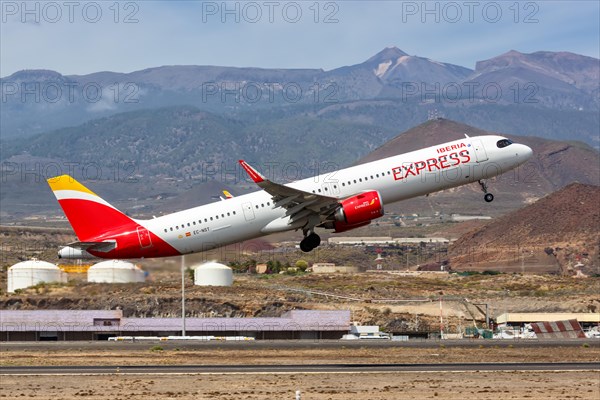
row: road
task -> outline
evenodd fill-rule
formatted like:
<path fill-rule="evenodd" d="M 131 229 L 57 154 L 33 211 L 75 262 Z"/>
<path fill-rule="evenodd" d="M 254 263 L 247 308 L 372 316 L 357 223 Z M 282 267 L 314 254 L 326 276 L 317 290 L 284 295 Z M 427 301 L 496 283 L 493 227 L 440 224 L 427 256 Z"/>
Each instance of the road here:
<path fill-rule="evenodd" d="M 600 370 L 600 363 L 594 362 L 566 362 L 564 363 L 457 363 L 435 364 L 301 364 L 279 365 L 272 364 L 260 365 L 157 365 L 135 366 L 30 366 L 20 367 L 0 367 L 0 375 L 96 375 L 119 374 L 161 375 L 170 374 L 249 374 L 264 373 L 275 374 L 298 373 L 363 373 L 386 372 L 414 372 L 451 371 L 455 372 L 478 371 L 581 371 Z"/>

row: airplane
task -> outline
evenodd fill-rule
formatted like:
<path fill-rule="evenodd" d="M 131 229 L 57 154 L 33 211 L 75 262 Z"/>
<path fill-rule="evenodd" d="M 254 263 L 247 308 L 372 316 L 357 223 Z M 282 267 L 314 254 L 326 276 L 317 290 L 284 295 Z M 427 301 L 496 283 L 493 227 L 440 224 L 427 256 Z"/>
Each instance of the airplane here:
<path fill-rule="evenodd" d="M 472 137 L 466 136 L 462 139 L 284 184 L 272 182 L 243 160 L 239 161 L 240 165 L 261 190 L 170 214 L 145 220 L 130 218 L 70 176 L 63 175 L 48 179 L 48 183 L 76 234 L 78 240 L 59 250 L 59 258 L 84 258 L 131 259 L 176 256 L 204 251 L 279 232 L 301 230 L 304 236 L 298 245 L 302 251 L 308 252 L 319 246 L 321 239 L 315 230 L 324 229 L 339 233 L 367 225 L 384 214 L 384 205 L 479 181 L 486 202 L 493 202 L 494 196 L 488 190 L 485 180 L 513 169 L 529 160 L 533 153 L 531 148 L 501 136 L 491 135 Z"/>

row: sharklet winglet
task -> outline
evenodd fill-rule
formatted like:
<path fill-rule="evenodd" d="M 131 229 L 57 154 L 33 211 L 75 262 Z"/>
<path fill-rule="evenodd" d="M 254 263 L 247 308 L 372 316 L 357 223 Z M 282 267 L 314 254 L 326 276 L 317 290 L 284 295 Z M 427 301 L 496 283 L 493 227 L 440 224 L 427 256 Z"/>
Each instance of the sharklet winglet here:
<path fill-rule="evenodd" d="M 240 165 L 241 165 L 255 183 L 259 183 L 263 182 L 267 179 L 257 171 L 243 160 L 239 160 Z"/>

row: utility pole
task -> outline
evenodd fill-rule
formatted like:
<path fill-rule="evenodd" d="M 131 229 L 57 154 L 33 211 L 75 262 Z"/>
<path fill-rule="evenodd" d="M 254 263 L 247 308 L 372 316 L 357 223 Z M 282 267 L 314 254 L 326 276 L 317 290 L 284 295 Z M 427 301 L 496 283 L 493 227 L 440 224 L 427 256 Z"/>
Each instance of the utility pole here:
<path fill-rule="evenodd" d="M 443 311 L 442 300 L 442 296 L 441 294 L 439 299 L 440 313 L 440 339 L 443 339 L 444 334 L 443 323 Z"/>
<path fill-rule="evenodd" d="M 186 336 L 186 330 L 185 307 L 185 257 L 183 254 L 181 257 L 181 299 L 182 321 L 182 336 Z"/>
<path fill-rule="evenodd" d="M 489 330 L 490 328 L 490 324 L 488 308 L 488 304 L 486 303 L 471 303 L 475 306 L 485 306 L 485 312 L 486 326 Z"/>

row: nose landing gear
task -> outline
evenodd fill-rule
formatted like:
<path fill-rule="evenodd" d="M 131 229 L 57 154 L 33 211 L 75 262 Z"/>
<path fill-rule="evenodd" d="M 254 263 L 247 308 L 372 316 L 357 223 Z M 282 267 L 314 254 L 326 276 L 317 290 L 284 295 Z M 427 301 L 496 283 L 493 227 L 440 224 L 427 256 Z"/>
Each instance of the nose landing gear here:
<path fill-rule="evenodd" d="M 485 194 L 484 195 L 484 200 L 489 203 L 490 201 L 491 203 L 494 199 L 494 195 L 493 194 L 488 192 L 488 190 L 486 182 L 482 180 L 477 181 L 480 185 L 482 189 L 482 190 Z"/>

